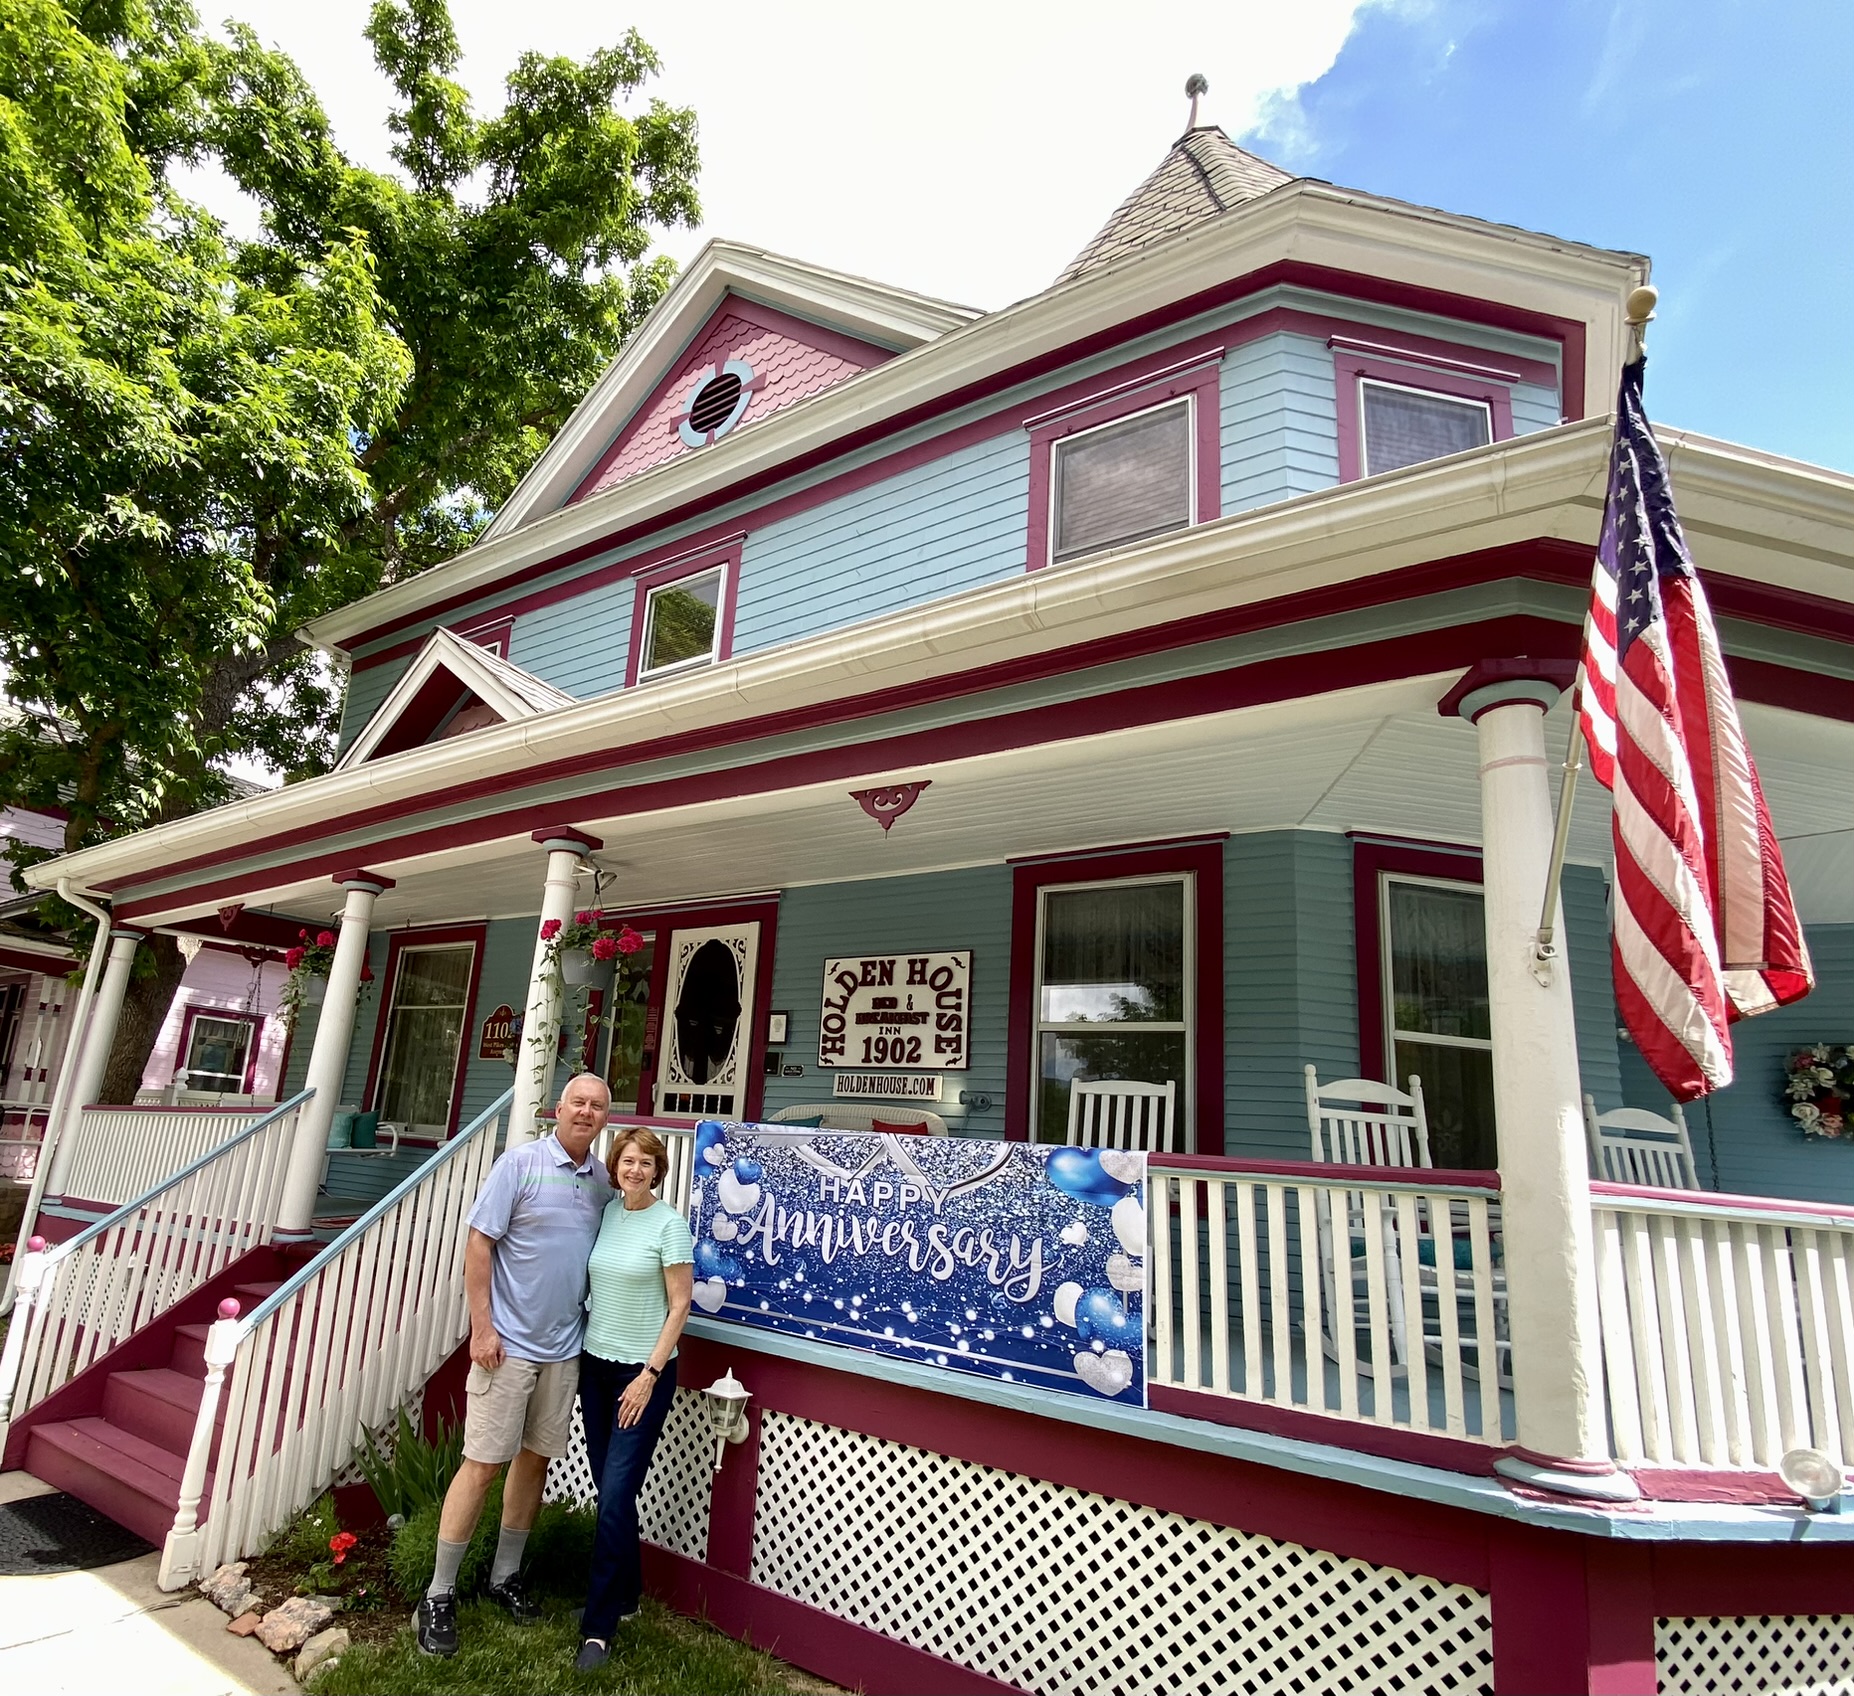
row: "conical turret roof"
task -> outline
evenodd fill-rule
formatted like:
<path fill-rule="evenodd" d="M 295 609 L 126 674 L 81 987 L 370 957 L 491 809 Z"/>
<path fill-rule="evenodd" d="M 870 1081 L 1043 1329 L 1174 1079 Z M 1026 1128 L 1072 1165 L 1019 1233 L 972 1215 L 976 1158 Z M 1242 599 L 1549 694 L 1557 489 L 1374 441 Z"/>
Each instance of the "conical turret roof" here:
<path fill-rule="evenodd" d="M 1135 251 L 1295 180 L 1289 173 L 1235 145 L 1219 126 L 1205 125 L 1186 131 L 1147 179 L 1125 200 L 1095 237 L 1057 278 L 1058 285 L 1112 264 Z"/>

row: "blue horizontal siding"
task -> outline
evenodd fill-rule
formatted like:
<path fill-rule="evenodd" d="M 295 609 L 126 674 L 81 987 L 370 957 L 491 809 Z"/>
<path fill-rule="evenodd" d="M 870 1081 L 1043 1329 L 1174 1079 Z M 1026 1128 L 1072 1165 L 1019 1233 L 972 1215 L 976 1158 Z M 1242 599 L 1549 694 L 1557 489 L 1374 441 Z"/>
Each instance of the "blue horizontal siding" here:
<path fill-rule="evenodd" d="M 1561 886 L 1566 961 L 1570 975 L 1582 1090 L 1605 1112 L 1623 1104 L 1623 1086 L 1616 1034 L 1618 1018 L 1611 971 L 1606 879 L 1600 867 L 1566 865 Z"/>
<path fill-rule="evenodd" d="M 357 737 L 411 664 L 414 656 L 409 655 L 402 659 L 377 665 L 352 674 L 349 679 L 343 703 L 338 740 L 339 751 L 345 751 Z"/>
<path fill-rule="evenodd" d="M 1561 421 L 1561 406 L 1556 389 L 1523 382 L 1513 385 L 1510 391 L 1513 431 L 1516 436 L 1554 427 Z"/>
<path fill-rule="evenodd" d="M 1026 434 L 1013 430 L 907 470 L 751 533 L 744 544 L 733 644 L 737 654 L 811 636 L 1023 571 L 1027 534 L 1029 446 Z"/>
<path fill-rule="evenodd" d="M 516 619 L 510 639 L 510 662 L 580 700 L 624 685 L 637 584 L 628 579 L 597 586 L 583 594 L 524 613 Z"/>
<path fill-rule="evenodd" d="M 990 867 L 788 890 L 782 895 L 771 1005 L 790 1014 L 784 1062 L 805 1067 L 802 1077 L 766 1078 L 764 1111 L 831 1100 L 834 1071 L 817 1065 L 824 960 L 830 958 L 924 950 L 972 949 L 972 1021 L 968 1071 L 943 1073 L 948 1100 L 934 1107 L 953 1129 L 999 1137 L 1004 1127 L 1012 890 L 1010 867 Z M 960 1091 L 991 1096 L 990 1110 L 971 1113 L 956 1101 Z"/>
<path fill-rule="evenodd" d="M 1329 487 L 1338 481 L 1338 464 L 1334 366 L 1330 352 L 1314 338 L 1278 332 L 1237 347 L 1224 362 L 1220 382 L 1222 511 L 1227 514 Z"/>

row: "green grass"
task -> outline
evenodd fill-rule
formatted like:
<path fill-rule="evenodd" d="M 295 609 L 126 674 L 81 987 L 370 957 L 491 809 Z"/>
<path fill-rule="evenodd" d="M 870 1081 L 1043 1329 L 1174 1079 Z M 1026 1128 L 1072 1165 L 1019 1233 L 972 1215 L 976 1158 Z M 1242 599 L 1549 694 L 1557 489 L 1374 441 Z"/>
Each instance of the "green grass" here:
<path fill-rule="evenodd" d="M 409 1629 L 387 1646 L 359 1645 L 310 1681 L 315 1696 L 421 1696 L 455 1692 L 462 1696 L 551 1696 L 564 1692 L 589 1691 L 664 1696 L 785 1696 L 792 1687 L 779 1662 L 647 1600 L 640 1618 L 621 1628 L 610 1661 L 596 1672 L 581 1675 L 572 1669 L 579 1642 L 571 1603 L 551 1603 L 541 1624 L 517 1628 L 492 1603 L 464 1603 L 459 1609 L 460 1650 L 453 1658 L 421 1655 Z"/>

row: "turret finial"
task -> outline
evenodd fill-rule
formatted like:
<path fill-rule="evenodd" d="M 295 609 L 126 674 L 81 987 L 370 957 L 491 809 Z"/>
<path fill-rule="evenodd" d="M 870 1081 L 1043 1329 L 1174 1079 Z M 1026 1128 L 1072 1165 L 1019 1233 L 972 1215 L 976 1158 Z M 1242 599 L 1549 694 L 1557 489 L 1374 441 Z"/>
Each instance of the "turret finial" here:
<path fill-rule="evenodd" d="M 1185 87 L 1185 92 L 1190 101 L 1189 115 L 1186 133 L 1199 127 L 1199 98 L 1209 91 L 1208 79 L 1201 73 L 1193 73 L 1188 77 Z"/>

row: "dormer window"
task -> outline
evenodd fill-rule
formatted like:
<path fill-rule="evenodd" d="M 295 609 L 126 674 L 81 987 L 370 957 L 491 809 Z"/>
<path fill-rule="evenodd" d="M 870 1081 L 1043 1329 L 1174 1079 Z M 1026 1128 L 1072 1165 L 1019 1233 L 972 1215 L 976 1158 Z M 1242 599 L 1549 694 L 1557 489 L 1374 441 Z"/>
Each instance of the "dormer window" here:
<path fill-rule="evenodd" d="M 1055 444 L 1053 472 L 1054 498 L 1052 559 L 1057 562 L 1189 525 L 1192 511 L 1191 398 L 1187 397 L 1072 436 Z"/>
<path fill-rule="evenodd" d="M 640 680 L 711 663 L 718 657 L 721 606 L 725 567 L 708 571 L 647 590 L 638 676 Z"/>
<path fill-rule="evenodd" d="M 677 427 L 681 441 L 689 447 L 703 447 L 718 439 L 739 424 L 754 394 L 764 385 L 764 377 L 756 377 L 752 366 L 741 359 L 730 359 L 721 364 L 708 366 L 698 373 L 688 391 Z"/>
<path fill-rule="evenodd" d="M 1493 440 L 1493 413 L 1487 401 L 1460 397 L 1374 380 L 1361 380 L 1358 386 L 1366 475 L 1373 475 L 1486 445 Z"/>

